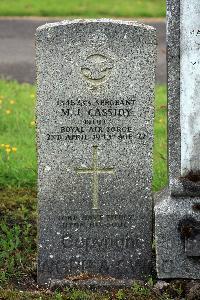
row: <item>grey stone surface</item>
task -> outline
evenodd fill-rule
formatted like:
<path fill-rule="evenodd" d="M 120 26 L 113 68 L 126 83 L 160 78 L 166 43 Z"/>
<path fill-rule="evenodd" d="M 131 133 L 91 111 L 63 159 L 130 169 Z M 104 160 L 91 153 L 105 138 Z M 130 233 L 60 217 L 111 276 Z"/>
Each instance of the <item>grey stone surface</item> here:
<path fill-rule="evenodd" d="M 155 210 L 155 236 L 157 260 L 157 270 L 159 278 L 187 278 L 200 279 L 200 251 L 199 253 L 200 245 L 199 237 L 200 227 L 200 198 L 196 197 L 171 197 L 168 189 L 167 189 L 157 196 Z"/>
<path fill-rule="evenodd" d="M 72 276 L 83 273 L 104 275 L 119 279 L 143 278 L 150 274 L 152 265 L 151 249 L 152 237 L 152 197 L 151 193 L 153 129 L 156 38 L 155 30 L 151 27 L 128 21 L 98 20 L 76 20 L 44 25 L 38 28 L 36 36 L 38 94 L 37 109 L 37 133 L 39 173 L 38 185 L 39 209 L 39 239 L 38 282 L 44 284 L 52 280 L 68 279 Z"/>
<path fill-rule="evenodd" d="M 181 171 L 181 144 L 180 121 L 180 0 L 167 0 L 167 52 L 168 74 L 168 144 L 169 150 L 168 149 L 169 158 L 169 181 L 170 191 L 174 194 L 178 193 L 182 186 L 180 181 Z"/>

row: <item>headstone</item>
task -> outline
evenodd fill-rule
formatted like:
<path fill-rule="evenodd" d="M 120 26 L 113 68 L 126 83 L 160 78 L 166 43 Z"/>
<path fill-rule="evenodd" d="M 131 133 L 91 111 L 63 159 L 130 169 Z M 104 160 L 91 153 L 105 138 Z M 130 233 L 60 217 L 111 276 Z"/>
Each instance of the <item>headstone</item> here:
<path fill-rule="evenodd" d="M 106 276 L 123 280 L 146 277 L 151 273 L 152 250 L 152 201 L 151 186 L 152 176 L 153 110 L 154 91 L 156 39 L 155 30 L 151 27 L 128 21 L 98 20 L 77 20 L 43 25 L 38 28 L 36 36 L 38 97 L 37 106 L 37 139 L 38 145 L 39 183 L 39 241 L 38 282 L 43 285 L 53 280 L 69 280 L 82 274 L 88 274 L 88 278 L 95 276 Z"/>
<path fill-rule="evenodd" d="M 157 270 L 159 278 L 200 278 L 200 238 L 200 228 L 199 224 L 200 220 L 200 126 L 199 118 L 200 100 L 199 84 L 200 72 L 200 9 L 198 0 L 193 0 L 189 1 L 185 0 L 167 0 L 168 56 L 168 109 L 169 126 L 168 130 L 169 148 L 169 189 L 167 189 L 157 196 L 157 202 L 155 208 L 155 225 L 157 261 Z"/>

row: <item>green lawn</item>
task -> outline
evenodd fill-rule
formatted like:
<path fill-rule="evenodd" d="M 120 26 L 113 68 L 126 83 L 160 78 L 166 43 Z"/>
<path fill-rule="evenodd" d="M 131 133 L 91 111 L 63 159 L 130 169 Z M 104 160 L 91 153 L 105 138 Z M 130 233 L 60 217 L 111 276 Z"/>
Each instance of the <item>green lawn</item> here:
<path fill-rule="evenodd" d="M 3 16 L 71 16 L 92 17 L 90 18 L 99 17 L 113 17 L 111 16 L 120 17 L 164 17 L 166 8 L 165 7 L 165 0 L 72 0 L 67 0 L 0 0 L 0 15 Z"/>
<path fill-rule="evenodd" d="M 0 80 L 0 85 L 0 133 L 1 131 L 0 138 L 0 187 L 35 187 L 37 175 L 36 168 L 35 131 L 34 115 L 35 99 L 35 87 L 28 84 L 19 84 L 16 82 L 8 82 Z M 166 158 L 167 154 L 166 135 L 166 113 L 167 109 L 166 104 L 166 86 L 158 86 L 156 90 L 156 101 L 155 134 L 154 161 L 154 173 L 153 188 L 156 191 L 164 187 L 167 183 L 167 171 Z"/>
<path fill-rule="evenodd" d="M 34 106 L 35 106 L 35 87 L 27 84 L 23 84 L 21 85 L 15 82 L 0 81 L 0 158 L 1 156 L 0 165 L 0 186 L 35 186 L 36 182 L 36 162 L 35 139 Z"/>
<path fill-rule="evenodd" d="M 167 103 L 166 86 L 158 86 L 156 89 L 155 113 L 154 132 L 154 153 L 153 170 L 154 174 L 153 179 L 153 191 L 157 191 L 161 189 L 167 185 L 168 178 L 167 169 Z"/>

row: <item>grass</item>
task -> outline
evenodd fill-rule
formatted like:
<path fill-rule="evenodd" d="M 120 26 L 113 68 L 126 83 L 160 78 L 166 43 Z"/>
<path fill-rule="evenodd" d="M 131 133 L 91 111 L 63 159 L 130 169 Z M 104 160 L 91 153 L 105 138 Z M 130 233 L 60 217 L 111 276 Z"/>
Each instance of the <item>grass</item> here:
<path fill-rule="evenodd" d="M 131 17 L 129 18 L 138 17 L 164 17 L 166 9 L 165 6 L 165 0 L 73 0 L 75 1 L 67 0 L 22 0 L 0 0 L 0 15 L 3 16 L 70 16 L 93 17 L 91 18 L 100 17 Z"/>
<path fill-rule="evenodd" d="M 155 115 L 154 130 L 154 149 L 153 172 L 154 173 L 153 180 L 153 189 L 154 191 L 158 191 L 167 185 L 168 178 L 167 169 L 167 105 L 166 86 L 158 86 L 156 89 Z"/>
<path fill-rule="evenodd" d="M 35 95 L 35 87 L 27 84 L 23 84 L 21 85 L 16 82 L 12 82 L 0 81 L 0 120 L 1 118 L 0 127 L 0 133 L 1 131 L 0 140 L 0 186 L 35 186 L 36 182 L 36 164 L 35 141 L 35 128 L 34 117 Z"/>
<path fill-rule="evenodd" d="M 0 191 L 0 212 L 1 216 L 0 225 L 0 286 L 5 284 L 6 285 L 14 279 L 15 281 L 27 274 L 31 275 L 36 266 L 36 193 L 32 190 L 23 189 L 19 190 L 6 189 Z"/>
<path fill-rule="evenodd" d="M 28 84 L 19 84 L 16 82 L 11 82 L 0 80 L 0 120 L 0 133 L 0 187 L 35 187 L 37 175 L 36 159 L 34 110 L 35 104 L 35 87 Z M 166 127 L 167 112 L 166 101 L 166 86 L 158 86 L 156 89 L 155 122 L 155 135 L 154 158 L 154 172 L 153 187 L 154 191 L 157 191 L 164 187 L 167 183 L 167 144 L 166 140 L 167 136 Z"/>

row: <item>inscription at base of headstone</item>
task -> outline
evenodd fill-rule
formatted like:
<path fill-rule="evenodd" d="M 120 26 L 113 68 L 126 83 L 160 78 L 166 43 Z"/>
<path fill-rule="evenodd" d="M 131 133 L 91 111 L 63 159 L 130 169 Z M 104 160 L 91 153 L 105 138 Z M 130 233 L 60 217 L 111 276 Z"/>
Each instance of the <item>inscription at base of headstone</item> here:
<path fill-rule="evenodd" d="M 152 264 L 152 195 L 151 191 L 152 177 L 153 115 L 156 39 L 155 30 L 151 27 L 128 21 L 98 20 L 76 20 L 44 25 L 38 28 L 36 36 L 38 97 L 37 106 L 37 132 L 39 176 L 38 184 L 39 212 L 39 237 L 38 282 L 43 285 L 53 280 L 63 280 L 82 273 L 105 276 L 125 280 L 144 277 L 150 275 Z"/>

